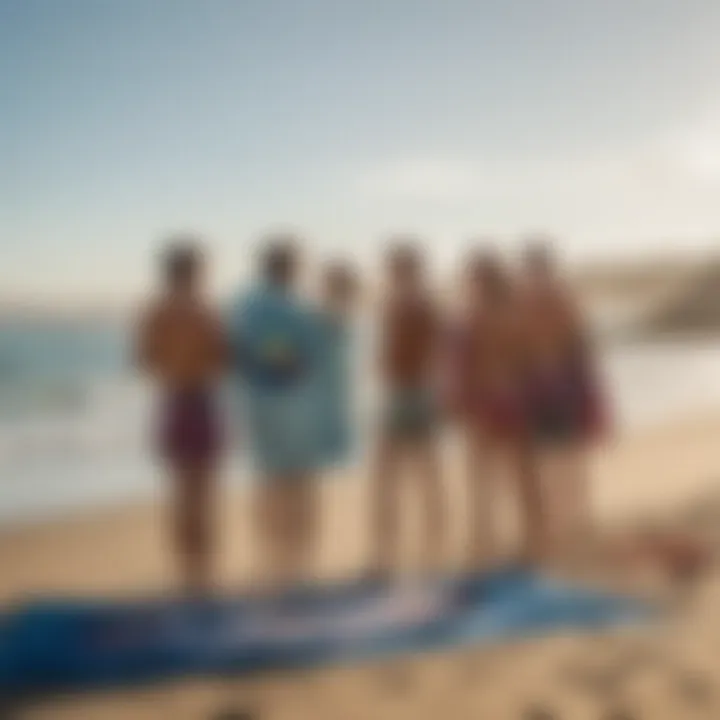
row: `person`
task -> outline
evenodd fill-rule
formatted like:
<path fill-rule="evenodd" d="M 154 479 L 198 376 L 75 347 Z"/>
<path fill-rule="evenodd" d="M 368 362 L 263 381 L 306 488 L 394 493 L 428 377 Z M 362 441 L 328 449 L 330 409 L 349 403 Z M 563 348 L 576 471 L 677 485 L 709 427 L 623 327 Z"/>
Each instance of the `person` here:
<path fill-rule="evenodd" d="M 261 585 L 277 588 L 303 583 L 312 575 L 318 530 L 318 496 L 314 481 L 325 460 L 319 437 L 320 431 L 317 388 L 313 378 L 317 356 L 318 330 L 316 312 L 301 300 L 296 290 L 301 268 L 301 253 L 298 240 L 292 235 L 267 237 L 260 255 L 258 280 L 249 291 L 241 294 L 233 304 L 229 323 L 234 359 L 234 374 L 241 392 L 241 408 L 245 415 L 250 453 L 259 475 L 254 513 L 262 558 Z"/>
<path fill-rule="evenodd" d="M 523 257 L 523 289 L 529 361 L 528 403 L 529 413 L 529 441 L 536 461 L 539 478 L 548 513 L 547 528 L 551 536 L 547 538 L 551 554 L 570 546 L 591 530 L 591 522 L 587 454 L 588 445 L 603 435 L 606 419 L 593 354 L 584 320 L 572 295 L 557 274 L 555 259 L 547 240 L 536 238 L 529 242 Z"/>
<path fill-rule="evenodd" d="M 444 496 L 439 468 L 439 449 L 435 430 L 438 420 L 435 385 L 440 335 L 439 314 L 427 285 L 422 252 L 412 239 L 400 239 L 393 244 L 386 257 L 386 270 L 389 287 L 380 308 L 379 369 L 383 401 L 371 494 L 373 543 L 372 573 L 387 576 L 395 571 L 398 562 L 401 483 L 400 472 L 406 463 L 414 465 L 413 481 L 416 490 L 422 497 L 424 519 L 422 535 L 424 569 L 434 572 L 444 557 Z"/>
<path fill-rule="evenodd" d="M 524 563 L 536 559 L 541 511 L 537 488 L 526 465 L 524 392 L 525 354 L 521 315 L 515 286 L 499 258 L 490 250 L 476 250 L 467 260 L 467 304 L 455 333 L 450 361 L 452 381 L 448 393 L 450 407 L 465 435 L 468 510 L 470 515 L 467 554 L 467 561 L 475 571 L 496 563 L 500 554 L 497 521 L 497 495 L 502 483 L 509 481 L 514 485 L 519 502 L 523 536 L 520 558 Z"/>
<path fill-rule="evenodd" d="M 318 368 L 315 376 L 319 386 L 319 399 L 325 403 L 321 413 L 325 431 L 320 440 L 323 451 L 327 453 L 328 467 L 334 467 L 346 461 L 351 453 L 353 444 L 355 399 L 353 395 L 353 317 L 359 290 L 358 277 L 351 266 L 342 262 L 332 262 L 325 267 L 322 279 L 322 294 L 318 315 L 320 335 L 318 345 Z"/>
<path fill-rule="evenodd" d="M 138 364 L 159 387 L 161 403 L 158 432 L 158 449 L 172 476 L 172 518 L 175 547 L 181 563 L 184 586 L 190 592 L 203 594 L 209 591 L 212 579 L 213 520 L 212 507 L 215 491 L 215 479 L 221 448 L 221 422 L 216 401 L 216 385 L 226 367 L 227 355 L 226 339 L 217 313 L 203 294 L 204 259 L 197 244 L 191 240 L 177 240 L 166 249 L 162 259 L 163 287 L 141 315 L 136 339 Z"/>

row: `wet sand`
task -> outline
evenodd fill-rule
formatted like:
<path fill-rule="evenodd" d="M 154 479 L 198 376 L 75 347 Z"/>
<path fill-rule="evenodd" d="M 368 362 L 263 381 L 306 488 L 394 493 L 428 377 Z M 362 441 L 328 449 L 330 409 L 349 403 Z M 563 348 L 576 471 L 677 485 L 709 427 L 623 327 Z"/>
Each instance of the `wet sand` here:
<path fill-rule="evenodd" d="M 206 719 L 226 708 L 247 709 L 266 719 L 318 719 L 447 718 L 611 720 L 604 712 L 620 705 L 634 713 L 623 717 L 655 720 L 720 719 L 720 618 L 716 610 L 720 597 L 720 575 L 705 579 L 694 606 L 678 617 L 677 639 L 658 651 L 661 658 L 675 657 L 673 668 L 640 664 L 625 673 L 624 697 L 615 699 L 607 672 L 618 665 L 617 653 L 645 645 L 633 639 L 637 630 L 599 636 L 564 636 L 383 662 L 378 664 L 248 680 L 190 681 L 123 693 L 108 693 L 64 700 L 16 713 L 10 717 L 85 720 Z M 171 591 L 174 579 L 164 535 L 165 523 L 162 507 L 146 505 L 104 510 L 0 532 L 0 598 L 6 603 L 34 593 L 138 595 Z M 594 458 L 593 489 L 596 512 L 602 525 L 631 524 L 650 513 L 691 530 L 720 527 L 720 417 L 701 417 L 637 435 L 619 438 Z M 330 479 L 322 488 L 326 524 L 317 575 L 351 575 L 363 562 L 367 540 L 364 527 L 366 491 L 358 473 Z M 219 574 L 225 587 L 238 587 L 251 582 L 254 558 L 252 534 L 249 527 L 250 495 L 246 492 L 224 495 L 218 505 L 221 521 Z M 447 457 L 453 527 L 460 528 L 463 503 L 456 457 Z M 408 524 L 408 558 L 412 564 L 412 511 Z M 457 533 L 448 559 L 451 564 L 462 539 Z M 711 698 L 697 678 L 719 693 Z"/>

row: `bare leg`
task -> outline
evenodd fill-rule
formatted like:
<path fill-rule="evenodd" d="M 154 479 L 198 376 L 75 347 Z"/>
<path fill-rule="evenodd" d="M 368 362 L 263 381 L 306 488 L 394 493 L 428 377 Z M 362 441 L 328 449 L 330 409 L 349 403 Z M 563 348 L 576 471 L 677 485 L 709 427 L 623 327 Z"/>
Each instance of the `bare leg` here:
<path fill-rule="evenodd" d="M 575 473 L 574 453 L 564 445 L 543 448 L 539 453 L 541 477 L 544 497 L 546 501 L 549 549 L 551 555 L 557 558 L 568 560 L 579 549 L 575 543 L 574 533 L 580 522 L 577 516 L 579 510 L 578 505 L 580 501 Z"/>
<path fill-rule="evenodd" d="M 293 582 L 301 583 L 314 578 L 317 543 L 319 534 L 318 519 L 318 490 L 316 484 L 311 477 L 298 477 L 293 482 L 292 492 L 288 498 L 289 506 L 289 513 L 288 524 L 292 530 L 288 537 L 291 547 L 288 548 L 288 554 L 292 553 L 293 557 L 292 564 Z"/>
<path fill-rule="evenodd" d="M 265 587 L 276 588 L 286 583 L 289 576 L 292 559 L 289 555 L 290 539 L 291 534 L 287 524 L 287 501 L 286 494 L 288 490 L 284 479 L 272 479 L 265 482 L 257 489 L 255 514 L 256 530 L 260 552 L 260 584 Z"/>
<path fill-rule="evenodd" d="M 581 541 L 591 530 L 591 512 L 589 492 L 588 466 L 584 448 L 573 446 L 564 450 L 562 454 L 562 471 L 563 475 L 562 486 L 562 502 L 563 526 L 568 542 Z"/>
<path fill-rule="evenodd" d="M 307 477 L 277 478 L 258 489 L 257 528 L 263 554 L 262 583 L 273 589 L 305 581 L 312 575 L 318 529 L 317 524 L 317 488 L 308 476 Z"/>
<path fill-rule="evenodd" d="M 530 443 L 526 441 L 520 441 L 513 449 L 521 522 L 521 530 L 522 536 L 520 554 L 523 561 L 528 562 L 535 562 L 542 557 L 547 540 L 546 536 L 545 499 L 536 454 Z"/>
<path fill-rule="evenodd" d="M 399 498 L 400 484 L 397 475 L 400 451 L 395 442 L 388 437 L 381 437 L 377 451 L 376 464 L 371 484 L 371 496 L 370 500 L 372 520 L 371 529 L 371 565 L 370 572 L 384 574 L 392 572 L 397 560 L 399 537 Z"/>
<path fill-rule="evenodd" d="M 175 501 L 173 512 L 173 532 L 176 550 L 181 562 L 183 583 L 186 591 L 192 594 L 204 594 L 210 590 L 212 574 L 212 515 L 213 485 L 210 468 L 204 465 L 179 467 L 176 471 Z"/>
<path fill-rule="evenodd" d="M 584 535 L 595 532 L 592 497 L 591 465 L 587 448 L 583 445 L 578 445 L 574 451 L 574 471 L 576 495 L 577 518 L 579 523 L 579 532 Z"/>
<path fill-rule="evenodd" d="M 422 496 L 424 518 L 423 533 L 423 565 L 432 572 L 439 570 L 445 559 L 447 543 L 446 538 L 446 493 L 442 481 L 439 458 L 439 450 L 435 438 L 431 436 L 412 447 L 412 455 L 417 460 L 418 468 L 417 478 Z"/>
<path fill-rule="evenodd" d="M 557 450 L 551 447 L 539 446 L 536 450 L 537 469 L 542 495 L 545 499 L 546 523 L 547 530 L 546 543 L 546 550 L 550 556 L 556 556 L 562 536 L 562 530 L 560 526 L 562 522 L 562 464 L 559 459 L 559 454 Z"/>
<path fill-rule="evenodd" d="M 497 542 L 495 524 L 495 515 L 498 456 L 497 449 L 486 439 L 473 430 L 467 434 L 466 445 L 467 498 L 469 517 L 468 560 L 473 568 L 478 569 L 487 565 L 497 554 Z"/>

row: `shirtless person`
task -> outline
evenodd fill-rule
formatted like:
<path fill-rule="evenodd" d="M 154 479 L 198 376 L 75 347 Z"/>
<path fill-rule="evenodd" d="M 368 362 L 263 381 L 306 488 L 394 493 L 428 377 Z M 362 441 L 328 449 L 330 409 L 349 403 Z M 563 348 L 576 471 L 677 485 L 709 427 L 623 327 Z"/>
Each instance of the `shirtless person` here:
<path fill-rule="evenodd" d="M 456 413 L 466 434 L 468 491 L 470 519 L 468 559 L 473 568 L 480 568 L 497 561 L 497 494 L 501 483 L 510 481 L 518 497 L 524 537 L 521 556 L 524 561 L 533 559 L 538 549 L 540 510 L 537 489 L 526 466 L 524 388 L 525 352 L 520 309 L 515 288 L 498 259 L 491 252 L 477 252 L 468 261 L 468 289 L 467 306 L 456 343 L 454 403 Z"/>
<path fill-rule="evenodd" d="M 215 402 L 215 385 L 225 367 L 225 341 L 218 317 L 203 297 L 201 289 L 203 262 L 199 249 L 191 244 L 176 244 L 167 249 L 163 259 L 163 288 L 141 316 L 137 340 L 137 362 L 160 388 L 161 404 L 158 433 L 159 451 L 172 476 L 172 518 L 175 547 L 180 560 L 184 586 L 191 594 L 208 592 L 212 577 L 212 505 L 220 443 L 219 417 Z"/>
<path fill-rule="evenodd" d="M 590 526 L 591 516 L 586 457 L 587 444 L 603 429 L 602 408 L 585 326 L 573 299 L 556 274 L 554 258 L 547 244 L 541 240 L 533 240 L 524 255 L 524 310 L 529 357 L 529 441 L 536 460 L 540 485 L 549 515 L 547 526 L 552 529 L 551 545 L 557 549 L 572 542 Z"/>
<path fill-rule="evenodd" d="M 381 310 L 380 369 L 384 403 L 378 442 L 372 501 L 374 514 L 373 539 L 375 546 L 373 570 L 383 575 L 393 571 L 397 561 L 400 513 L 400 472 L 404 463 L 414 465 L 412 479 L 424 505 L 424 527 L 422 533 L 425 548 L 424 559 L 430 570 L 435 570 L 442 557 L 444 542 L 444 495 L 441 482 L 435 425 L 437 420 L 434 392 L 434 374 L 438 348 L 439 326 L 437 312 L 425 283 L 423 261 L 420 250 L 412 243 L 403 242 L 394 246 L 389 252 L 386 265 L 389 288 Z"/>

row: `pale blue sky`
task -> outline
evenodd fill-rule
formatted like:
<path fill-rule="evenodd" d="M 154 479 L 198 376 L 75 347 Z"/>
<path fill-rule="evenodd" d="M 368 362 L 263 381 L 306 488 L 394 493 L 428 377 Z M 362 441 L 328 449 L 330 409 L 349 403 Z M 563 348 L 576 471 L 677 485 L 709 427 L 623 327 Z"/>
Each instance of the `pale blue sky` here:
<path fill-rule="evenodd" d="M 17 293 L 84 297 L 129 295 L 147 283 L 152 252 L 163 232 L 190 227 L 206 233 L 217 267 L 217 285 L 227 288 L 248 261 L 247 251 L 258 232 L 279 223 L 300 226 L 319 250 L 373 256 L 384 232 L 405 228 L 424 233 L 440 263 L 450 263 L 473 233 L 494 234 L 503 240 L 534 227 L 555 231 L 572 256 L 645 251 L 711 242 L 720 232 L 720 3 L 711 0 L 219 0 L 0 0 L 0 296 Z"/>

